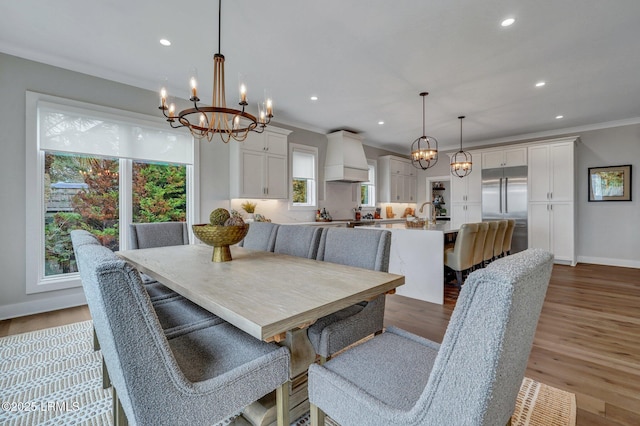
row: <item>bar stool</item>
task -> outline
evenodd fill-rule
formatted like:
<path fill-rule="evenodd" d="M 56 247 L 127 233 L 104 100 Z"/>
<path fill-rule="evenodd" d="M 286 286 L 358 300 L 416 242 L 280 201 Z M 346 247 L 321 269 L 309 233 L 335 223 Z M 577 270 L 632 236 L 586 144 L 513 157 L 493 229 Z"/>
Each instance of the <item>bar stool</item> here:
<path fill-rule="evenodd" d="M 511 250 L 512 240 L 513 235 L 515 226 L 515 219 L 508 219 L 508 222 L 506 230 L 502 249 L 503 251 L 502 256 L 506 256 L 511 254 Z"/>
<path fill-rule="evenodd" d="M 463 281 L 463 273 L 472 268 L 474 264 L 474 247 L 479 225 L 478 223 L 466 223 L 461 226 L 456 239 L 454 247 L 445 249 L 444 254 L 444 262 L 446 266 L 453 270 L 456 274 L 457 286 L 461 288 Z"/>
<path fill-rule="evenodd" d="M 498 228 L 496 232 L 493 253 L 493 258 L 495 259 L 501 257 L 503 250 L 503 244 L 508 223 L 508 220 L 498 220 Z"/>
<path fill-rule="evenodd" d="M 485 266 L 493 259 L 494 245 L 496 234 L 498 229 L 498 225 L 499 225 L 497 221 L 489 221 L 489 226 L 485 240 L 483 262 L 483 266 Z"/>
<path fill-rule="evenodd" d="M 479 222 L 478 225 L 478 233 L 477 233 L 474 245 L 474 251 L 473 268 L 479 268 L 483 267 L 484 253 L 484 248 L 485 242 L 489 227 L 489 222 Z"/>

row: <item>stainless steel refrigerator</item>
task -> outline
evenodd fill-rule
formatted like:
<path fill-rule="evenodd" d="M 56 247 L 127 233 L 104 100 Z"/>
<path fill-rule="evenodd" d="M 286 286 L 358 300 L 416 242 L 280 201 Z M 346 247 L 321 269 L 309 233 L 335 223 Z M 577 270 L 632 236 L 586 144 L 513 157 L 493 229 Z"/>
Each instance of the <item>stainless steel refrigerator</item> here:
<path fill-rule="evenodd" d="M 506 219 L 516 219 L 512 243 L 511 254 L 527 249 L 528 245 L 527 228 L 527 166 L 482 169 L 482 217 L 483 221 Z"/>

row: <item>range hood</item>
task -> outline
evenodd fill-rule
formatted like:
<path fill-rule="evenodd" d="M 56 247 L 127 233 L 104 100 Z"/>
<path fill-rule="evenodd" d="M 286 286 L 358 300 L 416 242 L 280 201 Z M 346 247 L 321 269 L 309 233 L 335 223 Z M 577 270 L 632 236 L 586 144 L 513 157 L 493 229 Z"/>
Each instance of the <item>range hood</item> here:
<path fill-rule="evenodd" d="M 327 135 L 328 141 L 325 164 L 325 181 L 342 182 L 354 183 L 355 182 L 364 182 L 368 181 L 368 165 L 362 144 L 362 137 L 354 133 L 342 130 Z"/>

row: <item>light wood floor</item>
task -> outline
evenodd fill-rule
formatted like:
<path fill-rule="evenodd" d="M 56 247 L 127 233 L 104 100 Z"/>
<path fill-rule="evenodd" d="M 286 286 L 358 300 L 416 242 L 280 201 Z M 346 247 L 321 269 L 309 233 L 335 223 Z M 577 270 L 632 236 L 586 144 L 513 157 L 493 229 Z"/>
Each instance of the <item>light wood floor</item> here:
<path fill-rule="evenodd" d="M 576 393 L 578 406 L 578 426 L 607 425 L 640 425 L 640 269 L 622 268 L 583 264 L 573 267 L 555 265 L 539 323 L 526 374 L 535 380 Z M 395 325 L 435 341 L 441 342 L 458 294 L 454 288 L 447 288 L 445 305 L 437 305 L 396 295 L 387 297 L 386 325 Z M 0 321 L 0 337 L 90 319 L 88 309 L 84 306 L 54 312 Z"/>
<path fill-rule="evenodd" d="M 578 409 L 577 426 L 604 425 L 640 425 L 640 269 L 622 268 L 585 264 L 574 267 L 555 265 L 538 326 L 526 374 L 530 378 L 576 394 Z M 445 305 L 436 305 L 396 295 L 388 296 L 385 320 L 386 325 L 394 325 L 441 343 L 458 291 L 447 286 Z"/>

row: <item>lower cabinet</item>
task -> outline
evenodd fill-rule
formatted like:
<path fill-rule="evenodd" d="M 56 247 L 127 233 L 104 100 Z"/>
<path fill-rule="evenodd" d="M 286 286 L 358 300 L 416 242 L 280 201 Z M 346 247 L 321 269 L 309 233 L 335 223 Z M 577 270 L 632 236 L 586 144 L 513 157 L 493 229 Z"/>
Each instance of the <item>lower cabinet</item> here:
<path fill-rule="evenodd" d="M 574 266 L 576 263 L 574 239 L 574 205 L 571 201 L 566 203 L 529 203 L 528 216 L 528 239 L 530 248 L 538 248 L 547 250 L 553 253 L 556 261 Z"/>
<path fill-rule="evenodd" d="M 453 203 L 450 208 L 451 224 L 451 228 L 457 228 L 466 223 L 474 223 L 482 221 L 482 207 L 481 203 Z"/>

